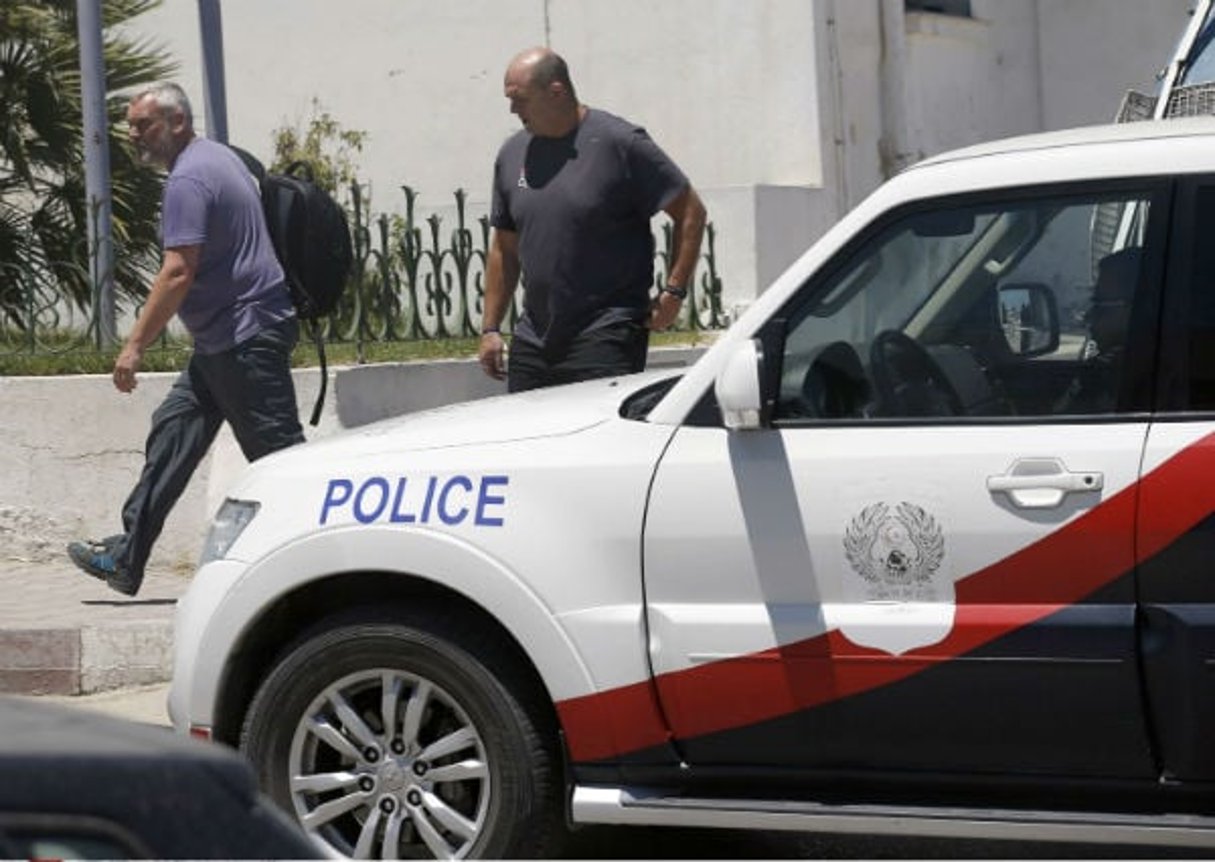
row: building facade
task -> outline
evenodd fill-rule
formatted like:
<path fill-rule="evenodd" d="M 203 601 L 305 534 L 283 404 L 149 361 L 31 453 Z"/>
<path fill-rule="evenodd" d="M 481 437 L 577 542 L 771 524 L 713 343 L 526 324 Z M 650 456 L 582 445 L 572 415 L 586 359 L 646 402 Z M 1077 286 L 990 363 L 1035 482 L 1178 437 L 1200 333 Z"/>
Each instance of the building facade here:
<path fill-rule="evenodd" d="M 1128 88 L 1150 92 L 1187 20 L 1188 0 L 757 0 L 456 0 L 244 0 L 222 4 L 229 138 L 260 155 L 269 157 L 274 129 L 307 124 L 314 99 L 345 128 L 369 133 L 358 163 L 376 212 L 404 212 L 403 184 L 417 190 L 419 211 L 451 217 L 455 189 L 464 188 L 474 217 L 487 207 L 493 158 L 500 143 L 518 127 L 502 95 L 502 76 L 509 57 L 529 45 L 548 44 L 567 58 L 581 100 L 643 124 L 684 169 L 705 198 L 718 236 L 716 255 L 727 308 L 747 303 L 834 221 L 894 172 L 930 154 L 992 138 L 1108 121 Z M 179 79 L 203 111 L 201 51 L 196 0 L 166 0 L 163 7 L 138 19 L 139 35 L 164 45 L 182 64 Z"/>

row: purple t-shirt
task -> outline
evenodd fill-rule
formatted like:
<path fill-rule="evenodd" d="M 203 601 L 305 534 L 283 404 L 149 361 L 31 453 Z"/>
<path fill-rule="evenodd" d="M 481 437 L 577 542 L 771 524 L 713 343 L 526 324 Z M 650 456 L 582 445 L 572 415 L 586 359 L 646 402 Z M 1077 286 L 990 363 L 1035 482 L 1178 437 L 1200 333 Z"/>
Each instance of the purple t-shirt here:
<path fill-rule="evenodd" d="M 195 350 L 206 355 L 223 351 L 252 337 L 265 328 L 296 314 L 266 227 L 256 183 L 239 158 L 228 147 L 208 139 L 196 138 L 180 153 L 165 183 L 162 212 L 162 244 L 165 249 L 201 244 L 201 254 L 194 281 L 177 313 L 194 339 Z"/>

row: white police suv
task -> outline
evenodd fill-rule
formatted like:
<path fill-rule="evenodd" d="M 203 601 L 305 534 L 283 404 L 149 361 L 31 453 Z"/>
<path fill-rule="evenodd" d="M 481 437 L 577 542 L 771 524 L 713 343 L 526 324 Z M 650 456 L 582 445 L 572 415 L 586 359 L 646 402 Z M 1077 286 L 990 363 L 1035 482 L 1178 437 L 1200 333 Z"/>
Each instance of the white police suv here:
<path fill-rule="evenodd" d="M 201 566 L 179 609 L 171 711 L 178 728 L 237 746 L 255 763 L 266 791 L 335 852 L 358 857 L 535 855 L 555 851 L 568 821 L 1215 846 L 1215 183 L 1215 118 L 1077 130 L 989 144 L 931 159 L 891 180 L 811 247 L 686 374 L 634 376 L 470 403 L 388 421 L 268 457 L 246 471 L 215 519 Z"/>

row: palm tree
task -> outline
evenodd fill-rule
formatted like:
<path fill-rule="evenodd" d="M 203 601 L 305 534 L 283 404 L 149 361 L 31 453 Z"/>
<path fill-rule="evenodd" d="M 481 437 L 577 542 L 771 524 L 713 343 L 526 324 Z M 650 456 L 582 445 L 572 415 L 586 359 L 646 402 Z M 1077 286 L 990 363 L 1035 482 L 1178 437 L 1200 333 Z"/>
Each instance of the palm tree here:
<path fill-rule="evenodd" d="M 75 0 L 4 0 L 0 5 L 0 326 L 35 327 L 31 304 L 44 313 L 66 306 L 87 312 L 92 308 L 94 291 L 89 272 L 81 93 Z M 123 134 L 126 98 L 111 94 L 107 101 L 112 184 L 113 233 L 115 245 L 115 285 L 120 296 L 136 301 L 146 293 L 148 280 L 157 265 L 159 250 L 156 222 L 161 184 L 160 177 L 140 166 Z M 162 0 L 102 0 L 107 94 L 122 93 L 168 76 L 177 66 L 159 46 L 121 34 L 117 26 L 159 5 Z"/>

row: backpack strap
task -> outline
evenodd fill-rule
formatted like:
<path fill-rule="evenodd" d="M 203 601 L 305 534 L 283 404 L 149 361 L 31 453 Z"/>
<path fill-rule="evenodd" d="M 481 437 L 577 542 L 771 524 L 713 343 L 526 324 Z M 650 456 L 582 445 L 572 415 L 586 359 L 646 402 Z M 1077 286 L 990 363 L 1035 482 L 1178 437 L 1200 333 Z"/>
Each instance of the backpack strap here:
<path fill-rule="evenodd" d="M 229 144 L 228 146 L 241 160 L 260 185 L 265 179 L 267 174 L 265 167 L 257 158 L 247 151 L 239 147 Z"/>
<path fill-rule="evenodd" d="M 315 427 L 319 422 L 327 389 L 327 362 L 321 324 L 320 320 L 311 320 L 306 322 L 311 331 L 312 338 L 318 355 L 321 377 L 318 396 L 311 415 L 310 424 Z"/>
<path fill-rule="evenodd" d="M 313 183 L 317 182 L 316 181 L 312 165 L 300 159 L 289 164 L 282 172 L 286 175 L 301 178 Z"/>

